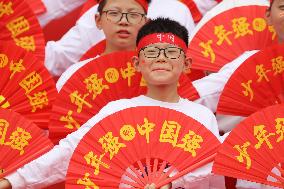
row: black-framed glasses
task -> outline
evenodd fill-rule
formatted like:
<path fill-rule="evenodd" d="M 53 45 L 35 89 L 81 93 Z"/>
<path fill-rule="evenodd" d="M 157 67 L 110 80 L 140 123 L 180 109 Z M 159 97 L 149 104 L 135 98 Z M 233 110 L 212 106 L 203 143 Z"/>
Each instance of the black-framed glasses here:
<path fill-rule="evenodd" d="M 178 59 L 180 56 L 182 51 L 184 54 L 183 49 L 182 49 L 178 47 L 171 47 L 161 48 L 150 46 L 146 46 L 140 50 L 140 52 L 143 51 L 144 56 L 147 58 L 158 58 L 160 55 L 161 51 L 163 51 L 166 58 L 173 59 Z"/>
<path fill-rule="evenodd" d="M 119 11 L 115 10 L 106 10 L 101 12 L 106 14 L 107 21 L 108 20 L 114 23 L 117 23 L 122 20 L 124 14 L 126 16 L 126 20 L 131 24 L 139 24 L 146 15 L 146 14 L 139 13 L 137 12 L 133 12 L 123 13 Z"/>

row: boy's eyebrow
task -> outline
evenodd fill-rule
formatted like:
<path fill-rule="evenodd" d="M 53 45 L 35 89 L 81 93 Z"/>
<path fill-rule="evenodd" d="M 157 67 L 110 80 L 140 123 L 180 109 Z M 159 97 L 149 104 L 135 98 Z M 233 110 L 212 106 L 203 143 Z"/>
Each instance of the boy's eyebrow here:
<path fill-rule="evenodd" d="M 127 9 L 128 12 L 133 11 L 135 11 L 139 13 L 142 11 L 143 13 L 141 14 L 144 14 L 144 10 L 139 11 L 141 10 L 137 7 L 138 8 L 131 8 Z M 114 10 L 112 9 L 116 10 L 120 10 L 121 11 L 122 10 L 121 7 L 117 6 L 111 6 L 106 9 L 108 10 Z"/>

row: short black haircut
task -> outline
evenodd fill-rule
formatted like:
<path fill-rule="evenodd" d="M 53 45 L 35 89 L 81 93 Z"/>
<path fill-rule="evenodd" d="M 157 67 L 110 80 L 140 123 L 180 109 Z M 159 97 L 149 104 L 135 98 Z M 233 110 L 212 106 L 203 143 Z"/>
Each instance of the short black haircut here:
<path fill-rule="evenodd" d="M 107 2 L 107 0 L 101 0 L 98 7 L 98 11 L 101 15 L 103 10 L 103 9 Z M 151 0 L 146 0 L 149 5 L 151 2 Z M 147 13 L 146 9 L 145 11 L 144 9 L 145 13 Z M 100 0 L 96 0 L 98 1 Z"/>
<path fill-rule="evenodd" d="M 136 46 L 137 46 L 139 42 L 144 36 L 155 33 L 171 33 L 179 37 L 188 45 L 188 32 L 186 28 L 177 22 L 169 19 L 167 18 L 157 18 L 149 21 L 139 30 L 136 41 Z"/>

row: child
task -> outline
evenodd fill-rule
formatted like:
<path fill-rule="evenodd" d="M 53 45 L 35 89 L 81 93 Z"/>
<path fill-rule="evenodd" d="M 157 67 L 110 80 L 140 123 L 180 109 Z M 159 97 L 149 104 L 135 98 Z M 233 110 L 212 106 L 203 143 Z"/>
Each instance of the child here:
<path fill-rule="evenodd" d="M 77 63 L 82 55 L 90 48 L 101 41 L 106 38 L 103 32 L 104 28 L 98 28 L 96 24 L 95 19 L 96 15 L 102 15 L 102 13 L 98 11 L 98 5 L 95 5 L 80 17 L 75 26 L 66 33 L 62 39 L 56 42 L 52 41 L 48 41 L 46 48 L 46 53 L 45 64 L 48 69 L 52 75 L 60 76 L 68 67 Z M 178 21 L 183 24 L 187 27 L 190 32 L 193 29 L 194 25 L 193 19 L 188 9 L 184 4 L 177 0 L 152 0 L 148 11 L 142 13 L 147 14 L 147 18 L 154 18 L 158 16 L 168 17 Z M 172 9 L 168 9 L 169 6 Z M 177 11 L 180 14 L 176 14 Z M 134 50 L 133 48 L 128 50 Z"/>
<path fill-rule="evenodd" d="M 177 83 L 182 72 L 190 66 L 190 62 L 185 54 L 187 46 L 188 36 L 186 29 L 176 22 L 166 19 L 158 19 L 149 22 L 140 29 L 137 39 L 138 57 L 133 57 L 133 62 L 136 69 L 141 72 L 147 83 L 148 90 L 145 96 L 143 95 L 130 99 L 123 99 L 111 102 L 107 105 L 96 115 L 87 122 L 77 131 L 67 136 L 67 138 L 60 141 L 59 145 L 55 146 L 51 151 L 30 163 L 19 169 L 13 174 L 6 177 L 7 180 L 0 182 L 0 189 L 8 188 L 12 185 L 14 189 L 43 187 L 50 184 L 64 180 L 68 166 L 68 164 L 73 152 L 81 138 L 89 131 L 92 126 L 105 117 L 113 113 L 126 108 L 140 106 L 161 106 L 179 111 L 197 120 L 210 130 L 219 139 L 217 123 L 214 115 L 210 110 L 203 106 L 192 102 L 186 99 L 180 98 L 177 92 Z M 173 188 L 181 187 L 188 188 L 198 188 L 202 189 L 213 188 L 221 189 L 225 187 L 223 176 L 211 176 L 211 168 L 212 164 L 208 164 L 172 183 Z"/>

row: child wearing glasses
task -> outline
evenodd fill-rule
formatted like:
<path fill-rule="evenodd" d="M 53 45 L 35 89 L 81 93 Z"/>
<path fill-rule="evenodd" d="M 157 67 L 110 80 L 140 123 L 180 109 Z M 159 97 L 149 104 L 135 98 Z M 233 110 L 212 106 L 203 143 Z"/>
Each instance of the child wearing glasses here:
<path fill-rule="evenodd" d="M 96 18 L 101 16 L 106 17 L 105 13 L 99 12 L 98 9 L 99 4 L 97 4 L 84 13 L 77 22 L 75 26 L 68 31 L 59 41 L 48 41 L 46 48 L 46 53 L 45 64 L 48 69 L 52 75 L 59 76 L 69 67 L 73 65 L 78 63 L 80 58 L 88 49 L 97 44 L 103 40 L 107 37 L 104 33 L 105 29 L 102 27 L 98 28 L 96 24 Z M 188 8 L 183 3 L 178 0 L 152 0 L 150 4 L 147 13 L 142 8 L 142 11 L 136 12 L 139 13 L 147 14 L 147 18 L 151 19 L 162 16 L 163 17 L 168 17 L 181 23 L 190 31 L 195 27 L 194 21 Z M 108 7 L 103 7 L 102 11 L 108 10 Z M 102 0 L 100 4 L 105 4 Z M 133 49 L 127 49 L 130 50 L 135 50 Z M 124 45 L 129 45 L 125 43 Z M 93 0 L 95 4 L 95 0 Z"/>
<path fill-rule="evenodd" d="M 33 161 L 6 178 L 7 180 L 0 182 L 0 189 L 6 189 L 12 186 L 16 189 L 27 188 L 39 188 L 57 182 L 64 180 L 70 158 L 73 152 L 80 140 L 90 129 L 95 124 L 107 116 L 118 111 L 131 107 L 142 106 L 158 106 L 173 109 L 181 112 L 197 120 L 210 130 L 221 141 L 218 131 L 217 123 L 214 115 L 210 110 L 203 106 L 182 98 L 177 94 L 177 86 L 179 78 L 183 71 L 190 66 L 190 62 L 185 53 L 187 49 L 188 35 L 187 30 L 177 22 L 161 18 L 149 22 L 143 26 L 139 32 L 136 40 L 138 52 L 138 56 L 132 58 L 135 67 L 143 76 L 147 84 L 147 94 L 129 99 L 123 99 L 111 102 L 101 109 L 101 111 L 87 122 L 77 131 L 69 135 L 64 139 L 48 153 Z M 224 179 L 222 176 L 211 175 L 211 168 L 212 164 L 208 164 L 188 174 L 166 186 L 162 188 L 172 187 L 177 188 L 181 187 L 186 188 L 205 189 L 213 188 L 220 189 L 225 188 Z M 114 35 L 120 35 L 123 39 L 117 38 L 124 41 L 124 36 L 130 35 L 127 31 L 122 31 Z M 112 12 L 112 17 L 120 13 Z M 123 19 L 127 20 L 125 14 Z M 144 188 L 153 187 L 151 185 Z M 139 15 L 131 15 L 135 17 Z M 107 19 L 106 17 L 100 19 Z"/>

